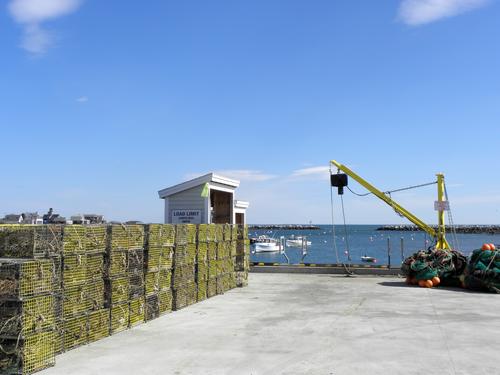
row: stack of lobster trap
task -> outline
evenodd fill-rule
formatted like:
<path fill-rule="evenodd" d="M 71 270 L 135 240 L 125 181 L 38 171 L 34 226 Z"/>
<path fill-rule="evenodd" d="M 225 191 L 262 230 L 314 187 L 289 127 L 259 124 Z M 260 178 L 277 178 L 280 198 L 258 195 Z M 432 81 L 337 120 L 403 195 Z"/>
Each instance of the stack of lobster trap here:
<path fill-rule="evenodd" d="M 146 228 L 145 265 L 146 278 L 145 283 L 145 320 L 148 321 L 156 318 L 164 314 L 172 311 L 172 291 L 171 286 L 173 259 L 175 239 L 175 226 L 168 224 L 148 224 Z"/>
<path fill-rule="evenodd" d="M 56 354 L 93 342 L 169 312 L 180 309 L 238 286 L 247 286 L 249 258 L 248 232 L 246 227 L 218 224 L 190 225 L 149 224 L 139 225 L 0 225 L 0 374 L 29 374 L 53 365 Z"/>
<path fill-rule="evenodd" d="M 196 266 L 197 248 L 197 230 L 196 225 L 190 224 L 178 224 L 176 228 L 175 246 L 172 276 L 173 304 L 173 309 L 178 310 L 197 302 Z"/>
<path fill-rule="evenodd" d="M 140 225 L 110 225 L 108 229 L 107 264 L 106 295 L 107 302 L 110 309 L 110 333 L 113 334 L 125 330 L 131 325 L 135 325 L 145 320 L 144 319 L 144 227 Z M 132 311 L 132 320 L 130 315 Z"/>
<path fill-rule="evenodd" d="M 54 365 L 55 359 L 54 335 L 55 330 L 54 291 L 54 266 L 52 261 L 40 259 L 8 259 L 2 258 L 0 262 L 0 373 L 5 374 L 29 374 Z"/>

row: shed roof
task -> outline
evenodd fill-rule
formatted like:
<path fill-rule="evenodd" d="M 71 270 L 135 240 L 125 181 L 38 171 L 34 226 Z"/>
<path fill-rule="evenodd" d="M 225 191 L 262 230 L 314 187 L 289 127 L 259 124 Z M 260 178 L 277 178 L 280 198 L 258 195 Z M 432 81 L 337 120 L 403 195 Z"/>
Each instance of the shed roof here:
<path fill-rule="evenodd" d="M 174 194 L 208 183 L 215 183 L 224 185 L 234 189 L 238 187 L 240 183 L 240 181 L 232 179 L 212 173 L 209 173 L 204 175 L 182 183 L 163 189 L 158 192 L 159 197 L 163 199 Z"/>

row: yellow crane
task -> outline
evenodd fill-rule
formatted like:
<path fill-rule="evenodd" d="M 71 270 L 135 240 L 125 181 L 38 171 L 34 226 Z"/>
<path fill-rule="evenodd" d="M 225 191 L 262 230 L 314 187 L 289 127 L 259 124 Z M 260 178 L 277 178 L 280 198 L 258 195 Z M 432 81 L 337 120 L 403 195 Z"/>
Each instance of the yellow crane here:
<path fill-rule="evenodd" d="M 332 159 L 330 163 L 337 167 L 338 171 L 343 171 L 345 175 L 339 173 L 336 175 L 332 175 L 331 180 L 332 186 L 339 187 L 339 194 L 342 194 L 344 186 L 348 185 L 346 174 L 352 178 L 374 195 L 386 203 L 401 215 L 405 217 L 424 231 L 436 240 L 436 249 L 450 250 L 451 248 L 445 237 L 445 219 L 444 215 L 447 208 L 448 202 L 444 199 L 445 191 L 444 175 L 441 173 L 436 174 L 437 178 L 437 182 L 438 198 L 435 206 L 438 213 L 438 226 L 437 230 L 427 224 L 403 207 L 382 191 L 378 189 L 344 165 Z"/>

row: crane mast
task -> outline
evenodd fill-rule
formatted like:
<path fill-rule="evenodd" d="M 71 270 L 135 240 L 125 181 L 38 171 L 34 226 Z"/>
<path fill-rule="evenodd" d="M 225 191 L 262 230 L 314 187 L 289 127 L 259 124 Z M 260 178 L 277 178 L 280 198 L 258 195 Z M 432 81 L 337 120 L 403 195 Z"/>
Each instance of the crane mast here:
<path fill-rule="evenodd" d="M 438 226 L 437 231 L 395 201 L 344 165 L 339 163 L 335 160 L 331 160 L 331 164 L 335 165 L 338 169 L 348 175 L 373 194 L 390 206 L 397 212 L 427 233 L 432 237 L 436 239 L 436 249 L 451 249 L 451 248 L 445 237 L 445 224 L 444 213 L 447 203 L 444 199 L 445 194 L 444 175 L 441 173 L 437 174 L 438 201 L 436 203 L 436 208 L 438 212 Z"/>

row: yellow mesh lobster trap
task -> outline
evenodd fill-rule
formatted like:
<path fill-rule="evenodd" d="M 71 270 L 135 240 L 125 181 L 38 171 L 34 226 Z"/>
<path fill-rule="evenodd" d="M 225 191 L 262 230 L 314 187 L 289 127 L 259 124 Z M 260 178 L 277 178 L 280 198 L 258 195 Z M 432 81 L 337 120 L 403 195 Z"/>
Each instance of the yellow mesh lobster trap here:
<path fill-rule="evenodd" d="M 204 262 L 208 259 L 208 243 L 204 242 L 205 243 L 201 242 L 197 244 L 197 253 L 196 258 L 197 263 Z"/>
<path fill-rule="evenodd" d="M 148 272 L 155 272 L 159 270 L 160 265 L 160 261 L 162 248 L 159 246 L 149 246 L 146 250 L 144 255 L 144 259 L 145 267 Z"/>
<path fill-rule="evenodd" d="M 196 280 L 198 281 L 203 280 L 207 280 L 209 275 L 209 271 L 208 262 L 198 262 L 197 265 L 196 276 Z"/>
<path fill-rule="evenodd" d="M 106 251 L 107 241 L 107 229 L 105 225 L 89 225 L 85 227 L 85 249 L 87 254 L 102 253 Z"/>
<path fill-rule="evenodd" d="M 109 336 L 110 324 L 110 309 L 101 309 L 88 313 L 87 336 L 87 342 L 90 343 L 94 342 Z"/>
<path fill-rule="evenodd" d="M 73 349 L 82 345 L 86 344 L 87 340 L 87 315 L 86 314 L 64 320 L 64 350 L 67 351 Z"/>
<path fill-rule="evenodd" d="M 52 293 L 54 286 L 54 264 L 51 260 L 35 259 L 0 259 L 0 298 L 23 298 L 46 293 Z"/>
<path fill-rule="evenodd" d="M 213 260 L 217 259 L 217 243 L 213 242 L 209 242 L 207 248 L 207 256 L 208 260 Z"/>
<path fill-rule="evenodd" d="M 88 254 L 87 256 L 86 269 L 87 267 L 86 275 L 86 279 L 89 281 L 103 279 L 105 276 L 105 258 L 104 254 L 99 253 L 97 254 Z"/>
<path fill-rule="evenodd" d="M 111 278 L 111 277 L 122 276 L 127 273 L 127 252 L 123 251 L 113 251 L 108 254 L 108 261 L 107 276 Z"/>
<path fill-rule="evenodd" d="M 195 265 L 183 265 L 185 266 L 180 266 L 173 269 L 172 274 L 172 288 L 177 289 L 182 285 L 191 282 L 195 282 Z"/>
<path fill-rule="evenodd" d="M 159 265 L 161 269 L 166 269 L 170 270 L 173 266 L 174 247 L 168 246 L 166 247 L 162 247 L 160 251 L 160 263 Z"/>
<path fill-rule="evenodd" d="M 17 374 L 22 375 L 27 374 L 31 374 L 49 367 L 54 366 L 55 362 L 54 337 L 54 331 L 49 330 L 36 333 L 27 336 L 14 339 L 6 338 L 0 338 L 0 370 L 2 374 Z"/>
<path fill-rule="evenodd" d="M 145 306 L 145 297 L 139 297 L 130 300 L 129 305 L 129 327 L 133 327 L 138 325 L 144 322 L 145 320 L 146 307 Z"/>
<path fill-rule="evenodd" d="M 63 258 L 63 287 L 77 285 L 85 283 L 87 280 L 87 254 L 77 254 L 75 255 L 68 255 Z"/>
<path fill-rule="evenodd" d="M 55 321 L 54 310 L 54 297 L 51 295 L 44 295 L 18 300 L 0 300 L 0 337 L 10 336 L 11 337 L 26 336 L 26 335 L 54 328 Z"/>
<path fill-rule="evenodd" d="M 158 294 L 153 294 L 145 297 L 145 320 L 148 321 L 152 320 L 158 317 L 159 317 L 160 313 Z"/>
<path fill-rule="evenodd" d="M 92 306 L 91 300 L 88 295 L 89 295 L 88 286 L 86 283 L 81 285 L 77 285 L 65 288 L 62 299 L 62 306 L 63 314 L 62 314 L 65 319 L 69 319 L 76 315 L 80 315 L 90 310 Z"/>
<path fill-rule="evenodd" d="M 207 281 L 207 298 L 210 298 L 216 295 L 217 295 L 217 280 L 216 278 L 212 278 Z"/>
<path fill-rule="evenodd" d="M 198 228 L 197 235 L 197 239 L 198 243 L 204 243 L 208 242 L 209 237 L 209 233 L 208 227 L 209 229 L 209 224 L 199 224 L 197 230 Z"/>
<path fill-rule="evenodd" d="M 159 315 L 162 315 L 168 313 L 172 311 L 172 306 L 173 300 L 172 291 L 170 290 L 163 290 L 158 293 L 158 303 Z"/>
<path fill-rule="evenodd" d="M 176 227 L 175 242 L 176 245 L 182 245 L 190 243 L 196 243 L 197 234 L 197 230 L 196 225 L 192 224 L 179 224 L 174 227 Z"/>
<path fill-rule="evenodd" d="M 199 302 L 204 300 L 207 299 L 207 280 L 203 279 L 201 279 L 197 281 L 197 301 Z"/>
<path fill-rule="evenodd" d="M 170 224 L 150 224 L 145 227 L 146 244 L 151 247 L 155 247 L 172 246 L 175 244 L 175 236 L 176 230 L 174 225 Z"/>
<path fill-rule="evenodd" d="M 63 231 L 63 255 L 85 254 L 86 250 L 86 231 L 85 226 L 81 225 L 65 225 Z"/>
<path fill-rule="evenodd" d="M 107 299 L 109 303 L 114 304 L 122 303 L 123 302 L 127 302 L 129 298 L 129 280 L 127 276 L 121 277 L 110 279 L 106 281 L 107 285 L 106 289 L 108 293 Z"/>
<path fill-rule="evenodd" d="M 150 295 L 155 294 L 162 290 L 166 290 L 171 288 L 172 272 L 169 270 L 161 270 L 157 272 L 150 272 L 146 273 L 145 287 L 145 291 L 146 295 Z"/>
<path fill-rule="evenodd" d="M 127 329 L 129 324 L 129 302 L 113 305 L 111 307 L 111 311 L 110 330 L 111 334 L 117 333 L 123 331 Z"/>
<path fill-rule="evenodd" d="M 87 305 L 89 306 L 89 310 L 101 310 L 104 306 L 106 298 L 105 297 L 105 284 L 103 279 L 97 280 L 87 283 L 85 290 L 85 295 L 87 299 Z"/>
<path fill-rule="evenodd" d="M 61 255 L 62 251 L 62 237 L 63 225 L 19 225 L 5 224 L 0 226 L 0 257 L 23 258 L 37 258 L 55 256 Z"/>

